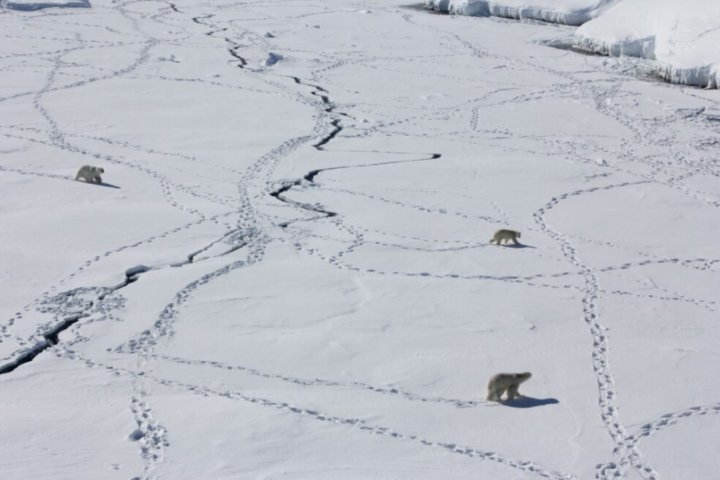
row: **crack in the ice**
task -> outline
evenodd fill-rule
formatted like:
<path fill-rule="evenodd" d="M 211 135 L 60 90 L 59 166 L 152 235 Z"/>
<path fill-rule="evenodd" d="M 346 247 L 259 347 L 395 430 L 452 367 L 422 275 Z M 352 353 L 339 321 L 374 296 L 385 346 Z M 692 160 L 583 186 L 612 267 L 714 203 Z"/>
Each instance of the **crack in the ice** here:
<path fill-rule="evenodd" d="M 177 7 L 176 4 L 169 2 L 167 2 L 171 9 L 177 13 L 183 13 L 185 12 L 181 12 Z"/>
<path fill-rule="evenodd" d="M 344 129 L 340 124 L 340 120 L 336 119 L 331 122 L 333 128 L 330 133 L 320 140 L 317 144 L 313 145 L 316 149 L 321 151 L 324 150 L 324 146 L 328 144 L 332 140 Z M 323 99 L 328 98 L 323 96 Z"/>
<path fill-rule="evenodd" d="M 442 154 L 432 152 L 428 158 L 392 161 L 369 164 L 350 165 L 311 170 L 300 179 L 291 180 L 283 182 L 282 186 L 271 192 L 270 195 L 283 202 L 304 210 L 325 215 L 325 217 L 315 217 L 308 219 L 297 219 L 283 222 L 278 225 L 282 228 L 286 228 L 293 223 L 300 221 L 309 221 L 321 218 L 328 218 L 336 216 L 338 212 L 332 212 L 321 207 L 291 200 L 281 195 L 294 187 L 303 185 L 303 181 L 311 184 L 315 184 L 315 177 L 324 171 L 354 168 L 364 168 L 404 163 L 409 163 L 434 160 L 441 158 Z M 414 154 L 412 152 L 368 152 L 372 153 Z M 331 140 L 338 132 L 334 132 L 327 137 L 325 142 L 320 144 L 325 144 Z M 317 145 L 314 146 L 319 150 L 325 150 Z M 335 119 L 333 125 L 340 121 Z"/>
<path fill-rule="evenodd" d="M 243 47 L 243 46 L 233 41 L 226 37 L 224 38 L 226 42 L 234 46 L 228 48 L 228 51 L 232 57 L 236 58 L 240 62 L 237 66 L 243 70 L 247 64 L 246 59 L 237 53 L 237 49 L 238 50 Z M 217 31 L 223 31 L 227 29 L 225 29 Z M 210 33 L 215 33 L 214 31 Z"/>
<path fill-rule="evenodd" d="M 112 287 L 84 287 L 59 294 L 61 297 L 74 296 L 80 291 L 95 290 L 99 292 L 95 301 L 91 301 L 86 305 L 82 312 L 71 315 L 39 334 L 42 339 L 38 341 L 31 347 L 20 352 L 15 359 L 0 366 L 0 375 L 12 372 L 19 367 L 32 361 L 39 355 L 51 347 L 59 343 L 59 335 L 83 318 L 90 317 L 92 309 L 97 308 L 104 299 L 112 293 L 116 292 L 137 281 L 142 274 L 163 267 L 149 267 L 142 264 L 125 270 L 123 281 Z M 203 248 L 188 255 L 186 261 L 168 265 L 172 267 L 180 267 L 194 263 L 196 256 L 204 252 L 221 241 L 237 233 L 237 229 L 224 235 Z M 216 255 L 216 257 L 225 256 L 246 246 L 249 242 L 241 237 L 241 241 L 227 250 Z"/>

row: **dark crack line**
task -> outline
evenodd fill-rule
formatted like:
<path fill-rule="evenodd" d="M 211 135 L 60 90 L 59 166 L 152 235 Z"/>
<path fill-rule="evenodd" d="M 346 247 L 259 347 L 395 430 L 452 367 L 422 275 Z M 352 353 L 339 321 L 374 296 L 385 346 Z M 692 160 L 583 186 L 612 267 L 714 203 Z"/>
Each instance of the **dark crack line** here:
<path fill-rule="evenodd" d="M 429 158 L 404 160 L 366 164 L 352 165 L 346 166 L 332 167 L 321 169 L 313 170 L 307 173 L 303 178 L 307 181 L 313 183 L 316 176 L 321 173 L 327 171 L 354 168 L 365 168 L 397 164 L 406 163 L 411 163 L 423 161 L 429 161 L 438 159 L 442 157 L 442 155 L 438 153 L 431 153 Z M 374 153 L 394 153 L 405 154 L 405 152 L 371 152 Z"/>
<path fill-rule="evenodd" d="M 205 26 L 209 26 L 208 25 L 200 21 L 202 20 L 213 17 L 213 15 L 205 15 L 203 16 L 193 17 L 192 20 L 194 23 Z"/>
<path fill-rule="evenodd" d="M 334 167 L 312 170 L 299 179 L 286 181 L 278 188 L 270 192 L 271 196 L 282 202 L 297 208 L 320 215 L 316 217 L 291 220 L 280 223 L 279 226 L 283 229 L 296 222 L 305 221 L 311 221 L 338 216 L 336 212 L 330 211 L 318 206 L 295 201 L 287 198 L 283 194 L 298 186 L 302 185 L 303 181 L 313 183 L 316 176 L 325 171 L 330 170 L 350 168 L 358 168 L 411 162 L 435 160 L 442 156 L 438 153 L 432 153 L 428 158 L 385 162 L 350 166 Z M 329 97 L 327 90 L 317 85 L 304 83 L 299 77 L 289 76 L 296 84 L 309 86 L 315 89 L 311 94 L 320 97 L 323 104 L 329 107 L 325 109 L 325 113 L 333 113 L 352 118 L 349 114 L 342 112 L 332 112 L 335 108 Z M 326 151 L 324 147 L 335 138 L 343 129 L 340 119 L 336 119 L 331 122 L 332 130 L 312 146 L 319 151 Z M 389 152 L 374 151 L 365 153 L 413 154 L 413 152 Z"/>
<path fill-rule="evenodd" d="M 240 63 L 238 66 L 239 68 L 244 69 L 247 64 L 246 59 L 238 54 L 237 50 L 241 48 L 242 46 L 233 41 L 226 37 L 225 38 L 226 41 L 234 46 L 228 49 L 228 51 L 232 57 L 236 58 Z M 223 29 L 219 31 L 224 31 Z M 215 32 L 210 32 L 213 33 Z"/>
<path fill-rule="evenodd" d="M 196 24 L 205 26 L 206 27 L 212 27 L 206 23 L 201 21 L 207 19 L 211 18 L 215 15 L 208 14 L 208 15 L 193 17 L 192 20 Z M 219 32 L 223 32 L 228 30 L 228 28 L 222 28 L 215 30 L 211 30 L 205 33 L 206 36 L 212 36 Z"/>
<path fill-rule="evenodd" d="M 40 334 L 43 338 L 34 345 L 20 353 L 16 358 L 0 366 L 0 375 L 10 373 L 19 367 L 32 361 L 39 355 L 51 347 L 60 343 L 59 335 L 83 318 L 90 317 L 89 311 L 110 294 L 122 289 L 137 281 L 142 274 L 157 269 L 143 265 L 139 265 L 125 270 L 123 281 L 112 287 L 90 287 L 100 290 L 96 300 L 90 302 L 80 313 L 69 316 Z M 174 268 L 194 263 L 196 256 L 206 251 L 221 241 L 238 232 L 234 229 L 203 248 L 188 255 L 186 261 L 169 265 Z M 248 240 L 243 240 L 242 242 L 215 256 L 219 257 L 228 255 L 248 245 Z"/>
<path fill-rule="evenodd" d="M 316 149 L 321 151 L 325 149 L 323 147 L 336 137 L 344 128 L 340 125 L 340 120 L 336 119 L 331 122 L 333 129 L 330 133 L 320 140 L 317 144 L 313 145 Z"/>
<path fill-rule="evenodd" d="M 318 91 L 325 93 L 329 93 L 326 89 L 322 87 L 317 85 L 304 83 L 299 77 L 292 76 L 288 77 L 292 79 L 296 82 L 294 83 L 301 85 L 305 85 L 314 88 Z"/>
<path fill-rule="evenodd" d="M 302 185 L 303 181 L 314 184 L 316 176 L 325 171 L 354 168 L 362 168 L 387 165 L 425 161 L 429 161 L 439 159 L 442 155 L 438 153 L 433 153 L 427 158 L 403 160 L 368 164 L 352 165 L 312 170 L 305 175 L 300 179 L 284 182 L 281 187 L 271 192 L 270 195 L 285 203 L 302 209 L 308 211 L 324 215 L 323 217 L 317 217 L 306 219 L 297 219 L 283 222 L 278 225 L 282 228 L 286 228 L 293 223 L 301 221 L 311 221 L 323 218 L 330 218 L 338 215 L 337 213 L 312 205 L 291 200 L 283 196 L 282 194 L 289 191 L 293 188 Z M 406 154 L 405 152 L 371 152 L 374 153 L 383 153 Z"/>
<path fill-rule="evenodd" d="M 39 355 L 50 347 L 59 343 L 59 334 L 74 324 L 82 318 L 88 316 L 87 314 L 80 314 L 66 318 L 51 328 L 41 334 L 43 339 L 30 348 L 18 355 L 16 359 L 0 366 L 0 375 L 9 373 L 21 366 L 34 360 Z"/>
<path fill-rule="evenodd" d="M 297 219 L 281 223 L 279 226 L 284 229 L 291 224 L 300 221 L 307 221 L 334 217 L 338 213 L 323 209 L 323 208 L 300 202 L 294 201 L 283 196 L 282 194 L 301 184 L 302 180 L 296 180 L 294 181 L 288 182 L 279 188 L 271 192 L 270 195 L 282 202 L 300 209 L 322 215 L 321 217 L 316 217 L 308 219 Z"/>
<path fill-rule="evenodd" d="M 172 267 L 181 267 L 189 264 L 196 263 L 196 257 L 201 254 L 207 251 L 214 246 L 227 238 L 240 232 L 241 229 L 237 228 L 230 231 L 210 243 L 204 247 L 188 255 L 185 261 L 169 265 Z M 233 252 L 246 245 L 248 241 L 244 240 L 244 234 L 241 238 L 242 240 L 240 244 L 234 246 L 227 251 L 217 255 L 218 256 L 223 256 Z"/>
<path fill-rule="evenodd" d="M 43 338 L 34 345 L 21 353 L 13 360 L 1 366 L 0 367 L 0 375 L 10 373 L 19 367 L 32 361 L 39 355 L 51 347 L 59 343 L 59 335 L 83 318 L 90 316 L 89 310 L 97 305 L 96 301 L 91 301 L 85 308 L 83 312 L 68 317 L 64 319 L 40 334 Z M 139 266 L 126 270 L 125 275 L 125 279 L 119 284 L 110 288 L 103 288 L 101 293 L 97 296 L 97 302 L 101 302 L 108 294 L 115 292 L 138 280 L 139 275 L 152 269 L 143 266 Z"/>
<path fill-rule="evenodd" d="M 317 92 L 318 91 L 314 91 L 310 93 L 317 96 L 319 96 L 324 104 L 330 105 L 331 103 L 328 96 Z M 333 109 L 331 108 L 330 110 L 326 110 L 326 112 L 329 112 Z"/>
<path fill-rule="evenodd" d="M 248 62 L 245 58 L 238 54 L 237 50 L 243 47 L 243 46 L 224 36 L 224 40 L 233 46 L 228 49 L 229 54 L 240 62 L 237 66 L 242 69 L 244 69 Z M 215 15 L 205 15 L 205 16 L 192 17 L 192 21 L 197 24 L 212 28 L 212 26 L 202 21 L 213 17 Z M 205 33 L 206 36 L 214 36 L 215 34 L 227 31 L 227 27 L 223 28 L 218 28 Z"/>

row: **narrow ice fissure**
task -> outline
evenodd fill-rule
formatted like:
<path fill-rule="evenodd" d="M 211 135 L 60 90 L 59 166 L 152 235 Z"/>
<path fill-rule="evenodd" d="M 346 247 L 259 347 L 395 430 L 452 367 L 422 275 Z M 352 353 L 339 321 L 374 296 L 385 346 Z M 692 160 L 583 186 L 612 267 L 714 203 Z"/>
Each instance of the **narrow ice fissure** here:
<path fill-rule="evenodd" d="M 150 267 L 143 265 L 138 265 L 125 270 L 123 280 L 118 284 L 112 287 L 88 287 L 100 291 L 95 300 L 88 302 L 81 312 L 68 316 L 38 335 L 43 338 L 36 342 L 33 346 L 18 353 L 14 359 L 0 366 L 0 375 L 10 373 L 19 367 L 32 361 L 43 352 L 60 342 L 59 335 L 83 318 L 90 317 L 92 309 L 105 299 L 108 295 L 122 289 L 138 280 L 141 275 L 152 270 L 157 270 L 165 267 Z M 188 255 L 186 260 L 182 262 L 169 264 L 168 267 L 182 267 L 196 262 L 195 258 L 215 245 L 237 233 L 237 229 L 223 235 L 206 246 Z M 248 241 L 241 237 L 239 243 L 216 255 L 204 259 L 226 256 L 248 245 Z M 63 293 L 69 296 L 74 296 L 78 289 Z"/>

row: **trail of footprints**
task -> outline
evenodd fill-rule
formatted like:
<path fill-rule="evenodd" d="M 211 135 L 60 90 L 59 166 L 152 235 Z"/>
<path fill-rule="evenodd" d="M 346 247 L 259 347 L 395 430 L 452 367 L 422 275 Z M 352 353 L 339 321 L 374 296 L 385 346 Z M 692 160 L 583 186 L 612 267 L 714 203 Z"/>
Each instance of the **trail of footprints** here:
<path fill-rule="evenodd" d="M 326 90 L 318 85 L 307 85 L 313 88 L 314 101 L 269 78 L 270 72 L 256 71 L 251 74 L 265 75 L 267 85 L 289 99 L 314 105 L 319 113 L 313 134 L 289 140 L 261 158 L 244 172 L 227 169 L 238 176 L 238 200 L 199 191 L 172 182 L 165 176 L 136 162 L 89 151 L 68 143 L 74 135 L 65 134 L 41 102 L 45 93 L 129 74 L 147 61 L 150 50 L 162 42 L 143 31 L 140 21 L 176 26 L 167 22 L 168 16 L 175 14 L 187 15 L 172 2 L 150 15 L 124 8 L 136 2 L 125 2 L 112 7 L 131 21 L 136 37 L 144 42 L 135 63 L 110 74 L 55 88 L 55 77 L 63 66 L 62 57 L 78 49 L 101 48 L 78 36 L 68 48 L 40 54 L 54 57 L 54 66 L 41 90 L 32 93 L 34 105 L 50 126 L 47 144 L 136 169 L 157 179 L 169 204 L 200 218 L 196 221 L 101 255 L 106 256 L 145 244 L 207 221 L 238 215 L 237 229 L 241 234 L 240 244 L 249 250 L 248 260 L 232 261 L 225 266 L 192 282 L 179 291 L 158 317 L 152 328 L 116 348 L 116 352 L 137 354 L 140 368 L 154 358 L 154 348 L 160 339 L 171 334 L 180 309 L 197 289 L 236 269 L 262 260 L 265 246 L 272 240 L 259 226 L 253 202 L 268 201 L 268 197 L 276 188 L 272 176 L 280 161 L 295 150 L 319 138 L 315 146 L 322 151 L 343 129 L 333 105 Z M 581 262 L 569 237 L 554 229 L 547 223 L 546 214 L 569 197 L 645 183 L 663 184 L 710 206 L 720 206 L 716 195 L 687 188 L 681 182 L 697 174 L 720 176 L 718 165 L 712 162 L 690 165 L 679 152 L 670 163 L 638 158 L 629 142 L 623 155 L 626 161 L 652 164 L 654 168 L 650 174 L 637 174 L 627 169 L 615 167 L 611 170 L 639 177 L 638 181 L 580 190 L 557 196 L 534 215 L 538 229 L 557 242 L 566 260 L 579 269 L 576 273 L 584 277 L 583 317 L 591 333 L 593 366 L 597 377 L 601 415 L 615 444 L 614 461 L 598 465 L 597 479 L 618 479 L 631 465 L 647 480 L 658 480 L 660 476 L 642 458 L 637 447 L 641 440 L 687 418 L 720 413 L 720 404 L 698 407 L 667 415 L 642 427 L 637 433 L 629 435 L 618 419 L 614 381 L 607 364 L 607 336 L 597 314 L 598 303 L 603 294 L 625 295 L 620 291 L 606 292 L 598 286 L 597 273 L 616 268 L 594 269 Z M 91 368 L 104 368 L 118 375 L 131 375 L 134 384 L 131 407 L 138 429 L 130 434 L 130 439 L 138 442 L 147 467 L 142 478 L 150 478 L 163 459 L 169 443 L 167 431 L 154 418 L 148 399 L 150 392 L 148 380 L 204 396 L 219 396 L 253 403 L 375 434 L 413 442 L 467 456 L 496 462 L 548 478 L 567 480 L 573 476 L 544 469 L 530 462 L 512 461 L 494 453 L 399 433 L 384 427 L 369 425 L 360 420 L 338 417 L 232 391 L 222 392 L 152 377 L 101 365 L 74 352 L 71 346 L 88 340 L 80 333 L 82 325 L 97 321 L 122 321 L 112 313 L 122 302 L 122 295 L 103 292 L 101 301 L 82 303 L 76 293 L 64 299 L 46 292 L 32 305 L 57 318 L 73 309 L 87 312 L 94 308 L 99 316 L 88 318 L 72 327 L 75 338 L 54 347 L 56 354 L 69 359 L 82 360 Z M 310 235 L 295 226 L 283 226 L 296 235 L 295 246 L 340 268 L 371 273 L 439 278 L 482 279 L 516 282 L 547 288 L 570 288 L 531 282 L 532 278 L 437 275 L 430 272 L 382 272 L 351 265 L 340 260 L 368 242 L 394 248 L 409 248 L 398 244 L 365 240 L 367 231 L 408 240 L 430 242 L 426 239 L 371 230 L 352 225 L 340 216 L 329 220 L 353 238 L 346 249 L 333 256 L 305 247 L 301 240 Z M 414 401 L 449 404 L 458 407 L 470 407 L 485 403 L 422 396 L 392 388 L 376 387 L 359 382 L 336 382 L 318 379 L 308 380 L 215 362 L 158 356 L 166 360 L 184 364 L 195 364 L 236 371 L 304 386 L 323 386 L 357 388 Z M 583 86 L 570 74 L 511 59 L 502 59 L 547 71 L 570 82 L 561 89 L 581 88 L 581 94 L 593 97 L 600 112 L 619 121 L 644 143 L 651 134 L 626 119 L 618 109 L 609 106 L 605 100 L 619 95 L 618 84 L 607 89 Z M 409 15 L 404 15 L 405 21 L 438 37 L 449 50 L 466 52 L 479 57 L 491 55 L 454 34 L 424 25 Z M 174 189 L 234 208 L 231 212 L 208 217 L 200 210 L 184 206 L 174 199 Z M 671 259 L 653 258 L 645 262 L 628 263 L 617 268 L 623 269 L 657 263 L 673 263 L 701 270 L 711 270 L 720 259 Z M 213 14 L 191 18 L 196 24 L 213 28 L 204 35 L 212 36 L 232 29 L 266 49 L 270 43 L 233 23 L 227 28 L 209 23 Z M 345 189 L 322 186 L 327 190 L 362 196 L 381 202 L 435 214 L 445 214 L 449 212 Z M 666 296 L 648 296 L 664 300 L 689 302 L 714 311 L 716 302 L 701 301 L 665 290 Z M 342 58 L 330 66 L 315 70 L 309 79 L 316 84 L 329 84 L 323 74 L 350 64 Z M 456 212 L 461 218 L 508 224 L 511 220 L 496 203 L 494 208 L 502 218 L 477 217 Z M 247 62 L 240 54 L 241 44 L 226 37 L 229 53 L 243 70 Z M 194 157 L 159 152 L 125 143 L 122 147 L 159 155 L 173 155 L 188 161 L 214 165 Z M 329 218 L 328 212 L 315 206 L 291 202 L 304 216 L 311 211 L 322 214 L 317 219 Z M 70 177 L 0 167 L 2 171 L 66 180 Z M 411 119 L 399 119 L 365 131 L 360 136 L 366 136 Z M 567 141 L 564 146 L 575 159 L 587 161 L 578 147 Z M 477 131 L 479 106 L 470 107 L 470 130 Z M 3 337 L 23 315 L 19 312 L 0 328 Z M 663 180 L 660 176 L 669 174 L 668 168 L 679 166 L 690 169 Z M 448 241 L 462 246 L 447 249 L 482 248 L 481 244 L 457 241 Z M 101 259 L 99 255 L 84 263 L 69 279 Z M 119 144 L 109 139 L 86 137 L 112 144 Z M 0 98 L 2 102 L 25 94 Z M 183 27 L 189 39 L 193 33 Z M 16 137 L 31 141 L 39 140 L 26 137 Z"/>
<path fill-rule="evenodd" d="M 135 381 L 151 381 L 161 385 L 205 397 L 210 396 L 245 402 L 279 410 L 287 414 L 300 415 L 313 420 L 331 423 L 363 433 L 382 436 L 397 440 L 416 443 L 425 447 L 443 450 L 450 453 L 462 455 L 482 461 L 496 462 L 512 468 L 555 480 L 576 480 L 574 476 L 546 469 L 532 461 L 521 461 L 510 459 L 498 453 L 460 445 L 454 443 L 433 441 L 417 435 L 405 434 L 388 427 L 370 424 L 359 418 L 351 418 L 328 414 L 316 410 L 301 407 L 287 403 L 249 395 L 233 390 L 218 391 L 205 387 L 159 377 L 143 372 L 140 378 L 136 372 L 102 364 L 86 359 L 81 355 L 69 351 L 64 358 L 83 362 L 91 368 L 103 368 L 118 376 L 129 376 Z M 129 434 L 129 439 L 140 442 L 143 459 L 147 459 L 146 473 L 152 473 L 164 456 L 165 447 L 170 447 L 166 430 L 153 417 L 151 408 L 144 399 L 149 394 L 146 386 L 137 389 L 132 401 L 132 408 L 138 428 Z M 358 388 L 385 395 L 396 395 L 408 400 L 425 402 L 446 403 L 460 408 L 479 405 L 486 402 L 468 402 L 459 400 L 436 398 L 427 398 L 398 390 L 372 386 L 358 382 L 343 383 L 317 379 L 312 381 L 278 375 L 267 374 L 256 370 L 238 366 L 231 366 L 218 362 L 196 361 L 160 355 L 160 358 L 182 364 L 203 365 L 224 369 L 234 370 L 268 378 L 274 378 L 308 387 L 321 386 Z"/>
<path fill-rule="evenodd" d="M 482 401 L 478 401 L 454 399 L 449 399 L 438 397 L 428 397 L 394 388 L 372 386 L 362 382 L 342 382 L 320 379 L 305 379 L 277 374 L 267 373 L 253 368 L 235 365 L 230 365 L 222 362 L 199 360 L 192 360 L 169 356 L 159 355 L 161 359 L 181 364 L 206 366 L 229 371 L 239 371 L 251 375 L 271 379 L 275 379 L 303 386 L 343 387 L 359 389 L 385 395 L 398 396 L 411 401 L 448 404 L 458 408 L 474 407 L 486 403 Z"/>

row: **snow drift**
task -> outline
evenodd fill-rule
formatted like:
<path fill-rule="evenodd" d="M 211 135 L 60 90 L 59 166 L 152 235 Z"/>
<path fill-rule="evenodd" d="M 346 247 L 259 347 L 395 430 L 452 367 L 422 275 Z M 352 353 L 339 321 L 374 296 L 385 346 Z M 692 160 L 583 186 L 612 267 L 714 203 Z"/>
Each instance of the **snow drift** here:
<path fill-rule="evenodd" d="M 5 2 L 0 2 L 0 6 L 11 10 L 28 11 L 33 11 L 46 8 L 59 7 L 63 7 L 68 8 L 72 7 L 77 8 L 90 8 L 91 6 L 89 0 L 54 0 L 41 2 L 24 0 L 9 0 Z"/>
<path fill-rule="evenodd" d="M 269 52 L 268 55 L 263 64 L 265 66 L 272 66 L 284 59 L 284 57 L 280 54 L 275 53 L 273 52 Z"/>
<path fill-rule="evenodd" d="M 626 0 L 602 16 L 580 27 L 575 34 L 575 46 L 584 50 L 612 56 L 632 56 L 656 60 L 658 73 L 667 80 L 674 83 L 714 88 L 718 87 L 718 68 L 720 64 L 720 50 L 716 47 L 720 42 L 720 3 L 713 0 L 689 0 L 681 3 L 668 0 Z"/>
<path fill-rule="evenodd" d="M 427 8 L 447 13 L 474 16 L 495 16 L 519 19 L 535 19 L 555 23 L 571 25 L 580 25 L 600 15 L 622 0 L 504 0 L 499 2 L 487 0 L 426 0 L 425 4 Z"/>

